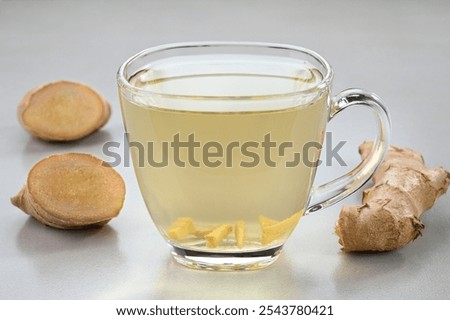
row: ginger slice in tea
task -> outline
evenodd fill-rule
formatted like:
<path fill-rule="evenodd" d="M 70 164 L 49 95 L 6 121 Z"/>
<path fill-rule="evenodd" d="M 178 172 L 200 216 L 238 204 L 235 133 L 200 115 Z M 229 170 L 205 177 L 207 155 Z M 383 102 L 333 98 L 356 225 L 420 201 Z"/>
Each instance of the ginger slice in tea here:
<path fill-rule="evenodd" d="M 196 228 L 194 232 L 194 235 L 197 237 L 202 238 L 207 234 L 213 231 L 216 227 L 202 227 L 200 228 Z"/>
<path fill-rule="evenodd" d="M 275 224 L 279 222 L 278 220 L 271 219 L 262 215 L 258 216 L 259 222 L 262 228 Z"/>
<path fill-rule="evenodd" d="M 103 161 L 92 155 L 77 153 L 62 154 L 50 156 L 40 161 L 30 170 L 26 184 L 19 193 L 11 199 L 12 203 L 26 213 L 32 216 L 42 223 L 52 227 L 63 229 L 76 229 L 97 226 L 102 226 L 118 215 L 123 205 L 125 194 L 125 185 L 123 180 L 117 172 Z"/>
<path fill-rule="evenodd" d="M 261 243 L 264 245 L 268 244 L 285 235 L 292 231 L 303 214 L 303 210 L 297 212 L 284 220 L 278 221 L 262 216 L 259 217 L 260 224 L 262 229 L 262 236 Z"/>
<path fill-rule="evenodd" d="M 171 239 L 176 240 L 180 240 L 184 238 L 189 235 L 194 234 L 195 230 L 196 230 L 192 219 L 188 217 L 180 217 L 171 225 L 167 231 L 167 234 Z"/>
<path fill-rule="evenodd" d="M 18 110 L 18 118 L 23 127 L 34 136 L 47 141 L 70 141 L 82 138 L 92 133 L 104 125 L 110 117 L 110 105 L 101 95 L 91 88 L 83 84 L 69 81 L 59 81 L 45 84 L 28 92 L 20 102 Z"/>
<path fill-rule="evenodd" d="M 224 224 L 219 226 L 209 233 L 204 236 L 204 237 L 206 241 L 206 246 L 209 248 L 214 248 L 218 246 L 223 240 L 232 230 L 232 226 L 229 224 Z"/>
<path fill-rule="evenodd" d="M 235 229 L 235 233 L 236 245 L 238 248 L 242 248 L 244 245 L 244 240 L 245 226 L 245 222 L 242 220 L 240 220 L 236 222 Z"/>

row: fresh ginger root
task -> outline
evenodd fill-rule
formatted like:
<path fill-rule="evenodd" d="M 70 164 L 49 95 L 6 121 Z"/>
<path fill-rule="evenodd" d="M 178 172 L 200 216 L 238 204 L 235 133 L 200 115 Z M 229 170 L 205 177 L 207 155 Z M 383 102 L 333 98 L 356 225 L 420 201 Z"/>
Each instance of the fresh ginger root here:
<path fill-rule="evenodd" d="M 420 219 L 420 215 L 433 206 L 437 198 L 446 192 L 450 182 L 450 173 L 441 167 L 430 169 L 426 168 L 422 156 L 414 150 L 391 146 L 383 162 L 373 177 L 374 186 L 363 192 L 362 206 L 344 206 L 341 211 L 336 230 L 343 251 L 349 252 L 358 251 L 387 251 L 399 248 L 414 240 L 420 235 L 424 226 Z M 364 142 L 359 148 L 359 153 L 363 159 L 367 157 L 372 147 L 372 142 Z"/>

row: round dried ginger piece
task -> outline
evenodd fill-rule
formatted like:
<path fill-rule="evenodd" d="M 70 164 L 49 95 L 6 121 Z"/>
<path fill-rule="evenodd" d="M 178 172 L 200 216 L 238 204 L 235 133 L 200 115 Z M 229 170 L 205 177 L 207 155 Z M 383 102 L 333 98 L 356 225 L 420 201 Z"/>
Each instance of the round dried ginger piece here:
<path fill-rule="evenodd" d="M 117 172 L 103 161 L 89 154 L 73 153 L 54 155 L 41 160 L 30 170 L 26 185 L 17 196 L 11 199 L 14 204 L 43 223 L 50 226 L 63 229 L 76 229 L 103 225 L 118 215 L 123 205 L 125 194 L 125 185 L 123 180 Z"/>
<path fill-rule="evenodd" d="M 69 81 L 59 81 L 45 84 L 28 92 L 20 102 L 18 110 L 18 118 L 24 128 L 34 136 L 49 141 L 70 141 L 82 138 L 96 131 L 106 123 L 110 116 L 110 105 L 101 95 L 91 88 L 83 84 Z"/>

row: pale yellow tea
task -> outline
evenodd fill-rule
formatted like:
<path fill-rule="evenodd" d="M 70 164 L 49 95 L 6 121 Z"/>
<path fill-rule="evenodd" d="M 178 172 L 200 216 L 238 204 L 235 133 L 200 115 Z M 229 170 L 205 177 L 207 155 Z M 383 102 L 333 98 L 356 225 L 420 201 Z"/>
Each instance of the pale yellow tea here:
<path fill-rule="evenodd" d="M 173 62 L 172 72 L 159 72 L 157 64 L 139 72 L 129 79 L 131 84 L 143 90 L 155 93 L 150 100 L 136 91 L 135 95 L 121 95 L 123 114 L 134 166 L 141 191 L 150 213 L 161 232 L 175 248 L 212 252 L 253 252 L 281 246 L 292 231 L 306 208 L 314 176 L 328 114 L 327 92 L 314 89 L 322 79 L 321 73 L 306 62 L 295 67 L 284 61 L 270 64 L 274 70 L 260 69 L 267 61 L 259 63 L 260 57 L 240 58 L 242 69 L 238 63 L 203 70 L 191 76 L 182 63 Z M 277 73 L 275 68 L 295 70 L 293 74 Z M 166 95 L 158 98 L 158 92 Z M 249 104 L 249 95 L 254 97 Z"/>

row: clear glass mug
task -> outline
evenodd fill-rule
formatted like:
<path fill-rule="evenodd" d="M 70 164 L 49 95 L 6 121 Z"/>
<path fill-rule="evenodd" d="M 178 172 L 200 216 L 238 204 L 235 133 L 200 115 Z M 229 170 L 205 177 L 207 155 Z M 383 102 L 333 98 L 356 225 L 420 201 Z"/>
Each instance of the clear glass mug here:
<path fill-rule="evenodd" d="M 388 147 L 390 124 L 388 112 L 377 96 L 359 89 L 348 89 L 333 97 L 330 92 L 333 74 L 329 63 L 314 51 L 295 46 L 267 43 L 221 42 L 197 42 L 172 44 L 146 49 L 127 60 L 120 68 L 117 76 L 124 124 L 135 171 L 142 195 L 153 221 L 170 246 L 172 254 L 176 261 L 188 267 L 212 270 L 234 270 L 257 269 L 271 264 L 276 260 L 285 242 L 302 216 L 334 204 L 355 191 L 369 179 L 381 162 Z M 369 156 L 349 173 L 321 186 L 312 187 L 327 123 L 340 111 L 356 105 L 372 108 L 378 127 L 378 133 Z"/>

